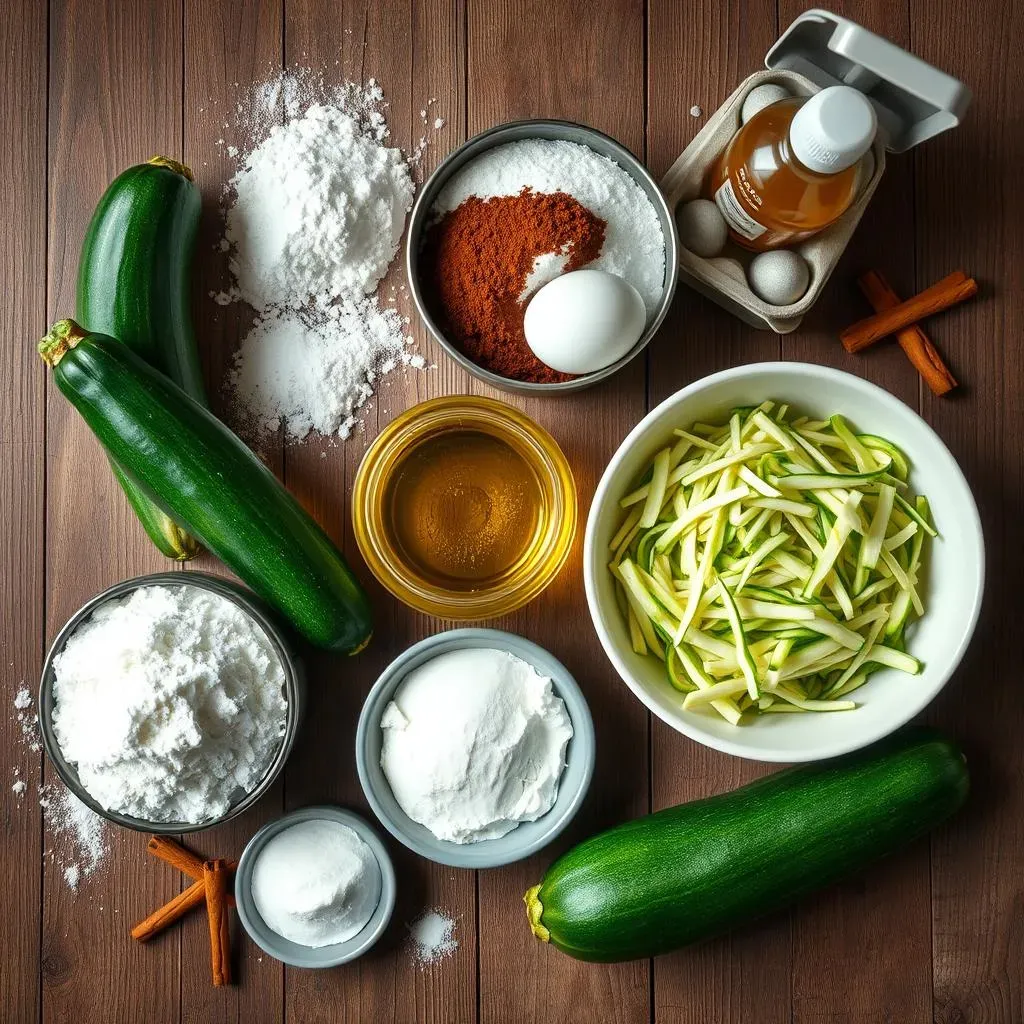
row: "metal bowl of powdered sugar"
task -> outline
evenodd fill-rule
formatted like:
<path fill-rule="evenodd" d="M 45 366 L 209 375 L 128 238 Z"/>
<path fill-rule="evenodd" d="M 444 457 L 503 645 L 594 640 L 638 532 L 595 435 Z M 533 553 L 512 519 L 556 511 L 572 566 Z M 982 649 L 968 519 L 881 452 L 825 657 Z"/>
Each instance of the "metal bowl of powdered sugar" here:
<path fill-rule="evenodd" d="M 249 809 L 274 783 L 290 754 L 302 717 L 305 694 L 305 673 L 288 637 L 257 597 L 234 582 L 202 572 L 162 572 L 123 581 L 92 598 L 69 620 L 54 640 L 43 665 L 38 706 L 43 745 L 60 778 L 81 801 L 104 818 L 130 829 L 159 834 L 195 832 L 221 823 Z"/>
<path fill-rule="evenodd" d="M 474 376 L 501 390 L 529 394 L 557 394 L 585 389 L 614 374 L 644 350 L 664 320 L 673 299 L 678 275 L 678 238 L 674 217 L 662 192 L 644 165 L 619 142 L 595 129 L 575 122 L 536 119 L 501 124 L 478 134 L 453 151 L 433 172 L 417 195 L 410 217 L 406 253 L 406 267 L 410 290 L 424 324 L 452 358 Z M 424 277 L 423 249 L 433 225 L 470 195 L 485 199 L 518 193 L 523 187 L 539 193 L 568 192 L 607 225 L 601 254 L 589 266 L 622 276 L 640 292 L 648 311 L 643 335 L 623 357 L 600 369 L 549 384 L 507 377 L 476 364 L 448 335 L 432 307 L 433 290 Z"/>
<path fill-rule="evenodd" d="M 462 628 L 441 633 L 414 644 L 387 667 L 365 700 L 356 732 L 356 763 L 361 784 L 370 806 L 386 829 L 409 849 L 434 862 L 464 868 L 493 868 L 521 860 L 542 849 L 564 830 L 583 803 L 595 764 L 595 739 L 591 715 L 581 690 L 565 666 L 541 646 L 511 633 L 483 628 Z"/>

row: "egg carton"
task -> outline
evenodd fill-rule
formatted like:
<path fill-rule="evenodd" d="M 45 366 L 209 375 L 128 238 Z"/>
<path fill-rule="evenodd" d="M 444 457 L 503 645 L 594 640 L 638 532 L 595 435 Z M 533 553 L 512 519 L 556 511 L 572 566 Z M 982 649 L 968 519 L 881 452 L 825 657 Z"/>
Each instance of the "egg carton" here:
<path fill-rule="evenodd" d="M 852 21 L 817 8 L 799 16 L 766 55 L 767 70 L 751 74 L 716 111 L 667 172 L 660 185 L 674 216 L 687 201 L 702 197 L 708 173 L 741 124 L 741 109 L 745 98 L 754 89 L 769 82 L 780 85 L 794 96 L 809 96 L 830 85 L 851 85 L 865 93 L 875 108 L 880 126 L 871 150 L 862 161 L 855 200 L 839 220 L 821 232 L 791 248 L 803 257 L 810 271 L 809 286 L 799 300 L 786 306 L 771 305 L 757 296 L 724 257 L 748 265 L 754 254 L 730 242 L 724 251 L 709 260 L 679 246 L 679 276 L 682 281 L 753 326 L 783 334 L 793 331 L 818 299 L 853 234 L 885 170 L 887 153 L 901 152 L 959 123 L 972 94 L 963 84 Z"/>

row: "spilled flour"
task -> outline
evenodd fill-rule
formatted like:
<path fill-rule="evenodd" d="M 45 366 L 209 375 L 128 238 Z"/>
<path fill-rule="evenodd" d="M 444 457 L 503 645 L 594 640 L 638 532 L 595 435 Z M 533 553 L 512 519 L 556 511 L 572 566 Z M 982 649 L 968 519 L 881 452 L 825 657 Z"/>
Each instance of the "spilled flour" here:
<path fill-rule="evenodd" d="M 61 873 L 67 886 L 73 891 L 77 890 L 81 880 L 90 875 L 99 867 L 108 851 L 110 828 L 105 820 L 90 809 L 59 781 L 37 787 L 39 806 L 43 808 L 45 825 L 50 836 L 57 840 L 61 849 L 60 858 L 52 847 L 43 853 L 53 861 L 60 861 Z M 38 733 L 38 717 L 32 710 L 34 697 L 25 686 L 16 693 L 13 701 L 17 720 L 21 724 L 22 738 L 31 753 L 37 753 L 41 748 Z M 11 789 L 20 799 L 28 789 L 28 782 L 17 777 Z M 20 769 L 16 768 L 14 774 L 20 776 Z"/>
<path fill-rule="evenodd" d="M 459 944 L 455 936 L 456 921 L 439 910 L 428 910 L 409 926 L 412 960 L 422 969 L 452 956 L 458 948 Z"/>
<path fill-rule="evenodd" d="M 243 114 L 255 138 L 229 185 L 224 240 L 234 284 L 230 291 L 212 296 L 219 304 L 242 300 L 256 311 L 258 319 L 238 350 L 227 381 L 238 423 L 247 433 L 267 433 L 283 425 L 287 440 L 297 442 L 312 432 L 345 439 L 384 369 L 424 364 L 410 350 L 407 318 L 379 301 L 375 291 L 396 255 L 414 192 L 409 162 L 390 145 L 383 93 L 375 81 L 328 88 L 311 72 L 282 75 L 258 87 Z"/>

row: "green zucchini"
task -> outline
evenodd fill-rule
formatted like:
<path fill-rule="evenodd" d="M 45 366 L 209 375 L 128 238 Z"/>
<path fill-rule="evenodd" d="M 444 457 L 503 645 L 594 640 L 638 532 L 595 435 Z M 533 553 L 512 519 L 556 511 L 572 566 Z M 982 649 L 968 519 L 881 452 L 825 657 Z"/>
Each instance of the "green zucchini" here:
<path fill-rule="evenodd" d="M 969 776 L 963 754 L 953 742 L 930 730 L 912 728 L 869 748 L 838 759 L 787 769 L 726 794 L 670 808 L 590 838 L 560 857 L 524 896 L 530 927 L 538 938 L 581 960 L 612 962 L 655 956 L 707 938 L 789 904 L 804 894 L 834 882 L 920 836 L 956 811 L 965 802 Z"/>
<path fill-rule="evenodd" d="M 355 653 L 369 641 L 372 622 L 367 598 L 332 541 L 262 463 L 224 424 L 126 346 L 108 337 L 83 331 L 73 320 L 55 324 L 39 347 L 43 360 L 52 367 L 56 385 L 82 415 L 108 453 L 148 497 L 228 565 L 248 585 L 282 613 L 312 644 L 332 650 Z"/>
<path fill-rule="evenodd" d="M 79 263 L 76 296 L 76 320 L 90 331 L 111 336 L 131 348 L 137 355 L 172 379 L 196 401 L 207 404 L 189 307 L 189 272 L 201 207 L 200 193 L 187 166 L 160 156 L 125 170 L 111 183 L 96 208 L 85 235 Z M 113 472 L 149 536 L 164 555 L 177 560 L 189 560 L 199 552 L 198 543 L 161 510 L 114 461 Z"/>

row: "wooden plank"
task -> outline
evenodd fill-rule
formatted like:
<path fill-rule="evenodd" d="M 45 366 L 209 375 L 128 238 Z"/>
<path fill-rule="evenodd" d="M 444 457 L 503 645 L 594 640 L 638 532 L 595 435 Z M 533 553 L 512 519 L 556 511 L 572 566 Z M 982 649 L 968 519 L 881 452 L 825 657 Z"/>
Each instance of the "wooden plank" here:
<path fill-rule="evenodd" d="M 77 260 L 86 222 L 106 185 L 122 169 L 161 151 L 177 152 L 181 144 L 181 9 L 178 3 L 154 5 L 142 0 L 82 0 L 51 3 L 50 30 L 48 319 L 73 312 Z M 42 1009 L 45 1020 L 85 1019 L 136 1022 L 159 1007 L 167 1020 L 178 1015 L 178 945 L 173 939 L 159 948 L 145 948 L 129 939 L 129 926 L 173 894 L 166 876 L 154 871 L 144 852 L 144 837 L 109 828 L 109 851 L 97 871 L 72 892 L 62 878 L 62 865 L 75 854 L 68 835 L 46 837 L 55 857 L 45 859 L 43 927 Z M 153 547 L 129 509 L 93 437 L 74 411 L 50 385 L 47 402 L 46 633 L 50 639 L 86 598 L 119 580 L 170 565 Z M 51 770 L 46 771 L 47 782 L 60 786 Z"/>
<path fill-rule="evenodd" d="M 286 790 L 289 809 L 323 801 L 352 807 L 374 822 L 352 766 L 355 730 L 364 695 L 389 662 L 413 642 L 440 628 L 436 622 L 411 612 L 373 583 L 352 537 L 347 502 L 353 478 L 368 444 L 392 417 L 427 397 L 465 390 L 465 374 L 440 359 L 435 346 L 425 344 L 425 332 L 417 321 L 412 332 L 426 358 L 442 368 L 423 372 L 398 370 L 377 381 L 376 394 L 359 414 L 360 426 L 343 445 L 315 439 L 285 449 L 285 478 L 289 486 L 341 546 L 372 595 L 377 621 L 373 644 L 355 659 L 320 656 L 309 659 L 310 687 L 318 702 L 288 769 Z M 473 1021 L 476 1011 L 476 964 L 475 883 L 473 874 L 430 864 L 388 839 L 401 886 L 392 926 L 374 954 L 324 976 L 290 969 L 287 973 L 285 1015 L 290 1021 L 369 1020 L 460 1022 Z M 461 3 L 443 0 L 331 3 L 326 0 L 287 0 L 285 24 L 286 61 L 288 68 L 324 68 L 327 82 L 378 80 L 384 91 L 392 143 L 410 154 L 424 135 L 429 140 L 417 174 L 427 174 L 441 152 L 461 137 L 463 100 L 463 19 Z M 459 949 L 452 958 L 426 971 L 413 965 L 407 945 L 407 925 L 429 907 L 437 907 L 458 920 Z M 378 290 L 383 302 L 394 304 L 405 316 L 416 317 L 405 289 L 400 256 Z M 437 116 L 447 123 L 440 133 L 431 126 Z"/>
<path fill-rule="evenodd" d="M 251 322 L 251 311 L 241 304 L 218 306 L 209 295 L 228 285 L 226 257 L 216 245 L 223 232 L 223 185 L 235 171 L 235 162 L 228 157 L 227 144 L 245 150 L 244 127 L 250 87 L 280 71 L 282 48 L 282 0 L 235 0 L 228 4 L 211 4 L 196 0 L 185 0 L 184 19 L 185 55 L 183 105 L 183 160 L 192 168 L 203 195 L 203 216 L 197 247 L 193 315 L 202 352 L 208 392 L 215 411 L 224 416 L 223 382 L 234 351 Z M 282 1017 L 284 968 L 249 941 L 236 922 L 232 935 L 237 984 L 222 988 L 212 987 L 207 919 L 203 912 L 196 912 L 181 924 L 181 1021 L 279 1021 Z M 196 837 L 195 849 L 208 856 L 238 857 L 250 837 L 265 823 L 282 813 L 284 785 L 279 781 L 259 804 L 240 817 Z M 280 438 L 272 438 L 259 452 L 279 474 L 282 466 Z M 226 567 L 207 553 L 191 564 L 201 570 L 230 575 Z"/>
<path fill-rule="evenodd" d="M 0 516 L 0 653 L 0 685 L 5 710 L 0 719 L 0 861 L 7 865 L 9 890 L 0 924 L 0 945 L 6 953 L 0 966 L 0 1002 L 10 1020 L 36 1020 L 40 1017 L 41 815 L 36 792 L 42 777 L 42 753 L 30 749 L 14 706 L 16 692 L 26 686 L 36 696 L 44 626 L 44 552 L 45 376 L 35 354 L 33 341 L 46 327 L 46 170 L 47 18 L 39 3 L 23 0 L 0 23 L 0 53 L 20 55 L 0 65 L 0 123 L 13 129 L 0 134 L 0 160 L 20 187 L 8 191 L 8 228 L 0 238 L 0 292 L 6 297 L 0 315 L 0 349 L 7 383 L 0 394 L 0 489 L 7 514 Z"/>
<path fill-rule="evenodd" d="M 680 5 L 667 0 L 653 0 L 649 8 L 648 131 L 650 166 L 659 179 L 711 115 L 743 79 L 761 66 L 764 54 L 775 37 L 775 4 L 766 0 L 733 5 Z M 788 915 L 782 914 L 754 927 L 654 961 L 654 1018 L 660 1022 L 789 1021 L 790 940 Z M 756 331 L 681 284 L 670 317 L 650 348 L 649 401 L 652 407 L 683 386 L 707 374 L 741 363 L 778 358 L 779 344 L 773 335 Z M 742 761 L 692 743 L 657 720 L 652 731 L 652 790 L 654 810 L 731 789 L 771 771 L 770 767 Z M 699 106 L 699 117 L 690 113 Z"/>
<path fill-rule="evenodd" d="M 559 657 L 582 683 L 593 713 L 597 735 L 598 763 L 589 800 L 569 830 L 552 848 L 521 864 L 480 874 L 480 1021 L 508 1022 L 547 1019 L 563 1021 L 639 1021 L 649 1014 L 649 964 L 582 965 L 535 941 L 527 929 L 520 897 L 559 852 L 590 833 L 648 809 L 648 716 L 614 674 L 586 622 L 581 584 L 583 522 L 597 481 L 613 450 L 644 411 L 642 359 L 606 384 L 578 395 L 532 400 L 491 392 L 474 382 L 473 389 L 519 406 L 551 431 L 571 462 L 579 491 L 580 527 L 570 560 L 552 586 L 530 606 L 496 625 L 535 639 Z M 580 121 L 606 132 L 643 156 L 643 5 L 633 0 L 592 4 L 585 8 L 527 0 L 469 6 L 468 15 L 468 131 L 471 135 L 500 122 L 526 117 L 552 117 Z"/>
<path fill-rule="evenodd" d="M 924 841 L 862 875 L 796 907 L 793 913 L 793 1022 L 865 1022 L 891 1020 L 920 1022 L 931 1021 L 930 963 L 931 955 L 929 847 Z M 855 284 L 856 275 L 868 267 L 879 267 L 899 289 L 910 295 L 913 278 L 914 183 L 911 159 L 892 154 L 882 180 L 847 251 L 820 300 L 797 331 L 782 340 L 782 357 L 833 366 L 869 379 L 917 409 L 920 379 L 897 345 L 884 343 L 859 356 L 849 356 L 838 342 L 837 331 L 870 311 Z M 903 47 L 909 45 L 907 4 L 875 0 L 829 6 Z M 792 0 L 781 0 L 780 31 L 807 6 Z M 892 949 L 898 945 L 901 955 L 892 957 Z"/>
<path fill-rule="evenodd" d="M 1024 245 L 1018 232 L 1024 213 L 1019 187 L 1021 120 L 1018 96 L 1024 80 L 1018 49 L 1024 18 L 1020 5 L 976 5 L 950 0 L 939 20 L 930 5 L 912 0 L 910 41 L 919 55 L 969 84 L 975 98 L 962 126 L 922 146 L 913 154 L 916 178 L 916 285 L 922 287 L 955 267 L 964 267 L 983 285 L 980 298 L 929 321 L 928 332 L 963 381 L 962 393 L 951 399 L 924 398 L 924 414 L 948 444 L 968 477 L 981 511 L 988 553 L 988 594 L 982 620 L 965 663 L 936 703 L 932 719 L 964 745 L 972 773 L 972 794 L 966 810 L 932 839 L 932 869 L 935 1021 L 987 1024 L 1024 1019 L 1024 968 L 1020 935 L 1024 897 L 1024 755 L 1020 745 L 1021 711 L 1017 696 L 1019 626 L 1015 612 L 1020 602 L 1016 583 L 1023 568 L 1018 514 L 1024 500 L 1024 408 L 1019 387 L 1024 371 L 1021 350 Z"/>

